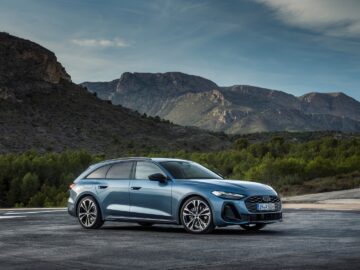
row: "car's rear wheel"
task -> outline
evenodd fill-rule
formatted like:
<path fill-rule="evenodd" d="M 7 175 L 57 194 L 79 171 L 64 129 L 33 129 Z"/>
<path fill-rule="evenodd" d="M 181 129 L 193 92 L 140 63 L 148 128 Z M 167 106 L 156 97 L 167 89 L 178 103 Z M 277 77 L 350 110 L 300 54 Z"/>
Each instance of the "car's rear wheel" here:
<path fill-rule="evenodd" d="M 153 223 L 143 222 L 138 222 L 138 224 L 144 227 L 149 227 L 153 226 Z"/>
<path fill-rule="evenodd" d="M 202 198 L 198 196 L 195 196 L 188 199 L 183 205 L 180 213 L 181 217 L 181 221 L 187 232 L 200 234 L 201 233 L 208 233 L 212 231 L 215 227 L 213 222 L 212 213 L 211 209 L 208 203 Z"/>
<path fill-rule="evenodd" d="M 87 197 L 82 198 L 78 204 L 77 211 L 77 215 L 79 222 L 81 226 L 87 229 L 95 229 L 99 228 L 103 225 L 103 221 L 101 217 L 101 213 L 97 203 L 94 198 L 90 196 L 85 196 Z"/>
<path fill-rule="evenodd" d="M 264 228 L 267 225 L 265 224 L 258 223 L 256 224 L 243 224 L 239 226 L 248 231 L 257 231 Z"/>

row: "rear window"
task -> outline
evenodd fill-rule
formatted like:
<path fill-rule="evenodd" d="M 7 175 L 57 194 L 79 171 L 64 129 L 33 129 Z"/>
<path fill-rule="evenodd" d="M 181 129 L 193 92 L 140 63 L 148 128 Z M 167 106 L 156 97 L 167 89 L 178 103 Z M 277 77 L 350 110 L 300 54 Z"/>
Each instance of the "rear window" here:
<path fill-rule="evenodd" d="M 107 166 L 103 166 L 95 170 L 89 174 L 89 175 L 85 178 L 90 179 L 105 178 L 107 172 L 110 167 L 110 165 L 105 165 Z"/>
<path fill-rule="evenodd" d="M 109 170 L 106 176 L 106 178 L 111 179 L 130 179 L 133 165 L 133 162 L 121 162 L 113 165 Z"/>

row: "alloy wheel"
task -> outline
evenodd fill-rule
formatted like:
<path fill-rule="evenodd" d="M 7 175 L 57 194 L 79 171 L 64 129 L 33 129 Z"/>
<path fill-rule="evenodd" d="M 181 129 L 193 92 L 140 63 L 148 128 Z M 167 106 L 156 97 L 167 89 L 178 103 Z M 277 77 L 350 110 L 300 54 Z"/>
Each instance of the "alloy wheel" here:
<path fill-rule="evenodd" d="M 196 233 L 200 233 L 207 232 L 213 229 L 211 210 L 207 203 L 203 199 L 195 197 L 187 201 L 184 205 L 182 209 L 182 222 L 186 229 L 191 232 Z"/>
<path fill-rule="evenodd" d="M 85 228 L 96 228 L 100 227 L 103 223 L 99 215 L 98 208 L 97 204 L 96 203 L 92 197 L 84 197 L 80 202 L 78 206 L 78 219 L 81 225 Z"/>

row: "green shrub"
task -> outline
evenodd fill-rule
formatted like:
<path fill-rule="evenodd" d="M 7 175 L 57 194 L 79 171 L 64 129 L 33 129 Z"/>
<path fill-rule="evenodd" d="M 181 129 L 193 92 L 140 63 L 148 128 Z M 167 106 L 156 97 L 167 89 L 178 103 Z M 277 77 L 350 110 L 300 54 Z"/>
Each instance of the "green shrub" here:
<path fill-rule="evenodd" d="M 131 152 L 135 155 L 158 157 L 171 157 L 189 159 L 198 162 L 230 179 L 241 179 L 261 182 L 270 184 L 284 194 L 294 194 L 325 191 L 357 187 L 360 187 L 360 138 L 339 140 L 331 137 L 327 137 L 302 143 L 298 142 L 287 142 L 281 137 L 273 137 L 267 142 L 263 142 L 250 144 L 246 139 L 238 139 L 230 150 L 218 152 L 209 152 L 205 153 L 180 151 L 176 152 L 162 152 L 150 153 L 150 150 L 156 148 L 149 146 L 143 149 L 135 149 L 132 141 L 126 142 L 134 147 Z M 50 207 L 66 205 L 68 186 L 77 176 L 91 164 L 105 159 L 105 154 L 93 155 L 85 151 L 65 151 L 61 153 L 50 152 L 42 154 L 33 151 L 29 151 L 21 154 L 8 154 L 0 155 L 0 207 L 19 207 L 30 206 L 35 207 L 46 206 Z"/>

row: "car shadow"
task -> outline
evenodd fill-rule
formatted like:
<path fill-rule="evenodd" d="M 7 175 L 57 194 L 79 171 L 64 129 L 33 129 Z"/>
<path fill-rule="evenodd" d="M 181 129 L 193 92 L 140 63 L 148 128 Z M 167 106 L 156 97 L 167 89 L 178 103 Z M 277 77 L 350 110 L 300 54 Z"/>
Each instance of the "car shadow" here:
<path fill-rule="evenodd" d="M 127 225 L 125 226 L 121 225 L 115 226 L 117 225 L 110 225 L 104 226 L 100 229 L 105 231 L 110 230 L 119 231 L 129 231 L 150 232 L 169 233 L 188 234 L 184 228 L 180 226 L 162 226 L 156 225 L 149 227 L 145 227 L 133 224 L 135 225 Z M 217 228 L 212 232 L 208 235 L 277 235 L 282 234 L 282 231 L 271 230 L 269 229 L 265 229 L 257 231 L 247 231 L 240 228 L 228 227 L 230 228 Z"/>
<path fill-rule="evenodd" d="M 115 226 L 104 226 L 100 229 L 103 230 L 107 230 L 126 231 L 140 231 L 145 232 L 150 231 L 155 232 L 174 233 L 186 233 L 185 229 L 181 227 L 177 226 L 165 226 L 167 227 L 161 226 L 156 226 L 156 225 L 149 227 L 145 227 L 137 225 L 133 224 L 135 225 L 131 225 L 121 226 L 123 225 Z"/>

